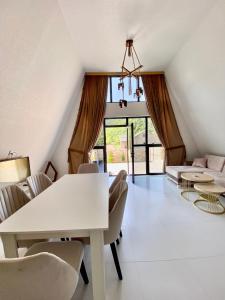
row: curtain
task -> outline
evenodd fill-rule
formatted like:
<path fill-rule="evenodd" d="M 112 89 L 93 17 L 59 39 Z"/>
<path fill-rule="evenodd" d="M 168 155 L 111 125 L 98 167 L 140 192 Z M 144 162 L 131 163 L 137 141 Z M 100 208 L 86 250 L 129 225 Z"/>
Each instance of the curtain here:
<path fill-rule="evenodd" d="M 84 83 L 80 105 L 77 120 L 68 151 L 69 173 L 77 173 L 78 168 L 81 163 L 87 163 L 89 160 L 89 153 L 93 148 L 96 142 L 102 126 L 105 112 L 106 104 L 107 87 L 108 77 L 106 76 L 90 76 L 86 75 L 84 79 Z"/>
<path fill-rule="evenodd" d="M 171 103 L 169 95 L 167 88 L 164 74 L 155 74 L 153 75 L 142 75 L 142 79 L 146 97 L 147 103 L 147 107 L 151 118 L 157 133 L 165 150 L 165 165 L 183 165 L 186 155 L 185 145 L 184 145 L 176 120 Z"/>

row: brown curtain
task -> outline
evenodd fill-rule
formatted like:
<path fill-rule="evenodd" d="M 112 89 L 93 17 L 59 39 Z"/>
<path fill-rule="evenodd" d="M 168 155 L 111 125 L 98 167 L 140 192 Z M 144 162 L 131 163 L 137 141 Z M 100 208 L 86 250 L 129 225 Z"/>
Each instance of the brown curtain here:
<path fill-rule="evenodd" d="M 80 105 L 77 120 L 68 151 L 69 173 L 77 173 L 77 170 L 80 164 L 88 162 L 89 160 L 88 154 L 93 148 L 96 142 L 102 126 L 105 112 L 106 104 L 107 84 L 108 76 L 90 76 L 86 75 L 84 79 L 84 83 Z"/>
<path fill-rule="evenodd" d="M 153 75 L 142 75 L 142 79 L 146 97 L 147 103 L 147 107 L 151 118 L 157 133 L 165 150 L 165 165 L 183 165 L 186 155 L 185 145 L 184 145 L 176 120 L 171 103 L 169 95 L 167 88 L 164 74 L 155 74 Z"/>

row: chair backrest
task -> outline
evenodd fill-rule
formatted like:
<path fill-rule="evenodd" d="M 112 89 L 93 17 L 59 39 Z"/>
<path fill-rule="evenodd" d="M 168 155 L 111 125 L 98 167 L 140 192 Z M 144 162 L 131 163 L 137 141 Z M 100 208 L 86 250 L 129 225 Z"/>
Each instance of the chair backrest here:
<path fill-rule="evenodd" d="M 115 241 L 118 237 L 121 228 L 123 217 L 126 201 L 128 189 L 128 185 L 126 181 L 125 180 L 121 180 L 116 186 L 110 198 L 113 196 L 114 198 L 114 205 L 109 214 L 109 229 L 105 231 L 104 232 L 104 242 L 105 244 L 109 244 Z"/>
<path fill-rule="evenodd" d="M 67 262 L 52 254 L 45 252 L 25 257 L 10 259 L 4 259 L 0 260 L 0 299 L 14 300 L 18 299 L 25 300 L 41 300 L 70 300 L 74 293 L 78 280 L 78 274 Z"/>
<path fill-rule="evenodd" d="M 6 219 L 14 213 L 23 206 L 30 201 L 30 199 L 26 193 L 16 185 L 8 185 L 10 186 L 3 187 L 0 192 L 0 222 L 4 221 Z"/>
<path fill-rule="evenodd" d="M 28 177 L 26 180 L 30 190 L 32 197 L 36 197 L 38 195 L 46 189 L 51 185 L 52 185 L 52 181 L 50 179 L 47 175 L 43 173 L 38 173 L 40 174 L 33 175 Z"/>
<path fill-rule="evenodd" d="M 89 173 L 99 173 L 99 169 L 97 164 L 95 163 L 83 163 L 85 164 L 81 164 L 78 169 L 78 173 L 80 174 Z"/>
<path fill-rule="evenodd" d="M 109 193 L 111 194 L 116 186 L 120 180 L 126 180 L 127 176 L 127 172 L 125 170 L 121 170 L 117 175 L 111 185 L 109 189 Z"/>

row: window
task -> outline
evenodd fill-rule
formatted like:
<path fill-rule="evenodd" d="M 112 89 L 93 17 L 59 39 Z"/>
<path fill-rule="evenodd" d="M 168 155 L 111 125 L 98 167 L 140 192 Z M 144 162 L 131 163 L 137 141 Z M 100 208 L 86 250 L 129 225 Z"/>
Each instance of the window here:
<path fill-rule="evenodd" d="M 127 76 L 123 81 L 125 86 L 124 93 L 124 98 L 129 102 L 136 102 L 145 101 L 145 97 L 144 93 L 138 97 L 134 95 L 135 89 L 141 87 L 143 90 L 143 85 L 141 77 L 140 78 L 139 76 L 137 81 L 136 78 L 132 77 L 131 80 L 132 89 L 133 93 L 132 95 L 129 95 L 128 91 L 129 83 L 129 79 Z M 114 102 L 112 103 L 118 102 L 123 98 L 122 91 L 118 89 L 118 83 L 120 83 L 120 77 L 118 76 L 110 76 L 108 79 L 108 83 L 107 102 Z"/>
<path fill-rule="evenodd" d="M 98 135 L 98 139 L 95 145 L 96 146 L 100 146 L 98 147 L 103 146 L 104 146 L 104 131 L 102 126 L 99 136 Z"/>
<path fill-rule="evenodd" d="M 147 130 L 148 144 L 156 144 L 161 145 L 161 142 L 156 131 L 152 122 L 151 118 L 148 118 L 148 125 Z"/>

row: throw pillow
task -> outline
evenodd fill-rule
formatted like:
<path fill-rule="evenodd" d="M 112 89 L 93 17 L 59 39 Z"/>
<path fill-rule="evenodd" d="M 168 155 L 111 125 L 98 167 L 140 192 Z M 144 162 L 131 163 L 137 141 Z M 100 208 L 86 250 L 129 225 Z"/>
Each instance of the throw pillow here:
<path fill-rule="evenodd" d="M 192 164 L 192 166 L 198 167 L 205 168 L 207 163 L 207 158 L 195 158 Z"/>

